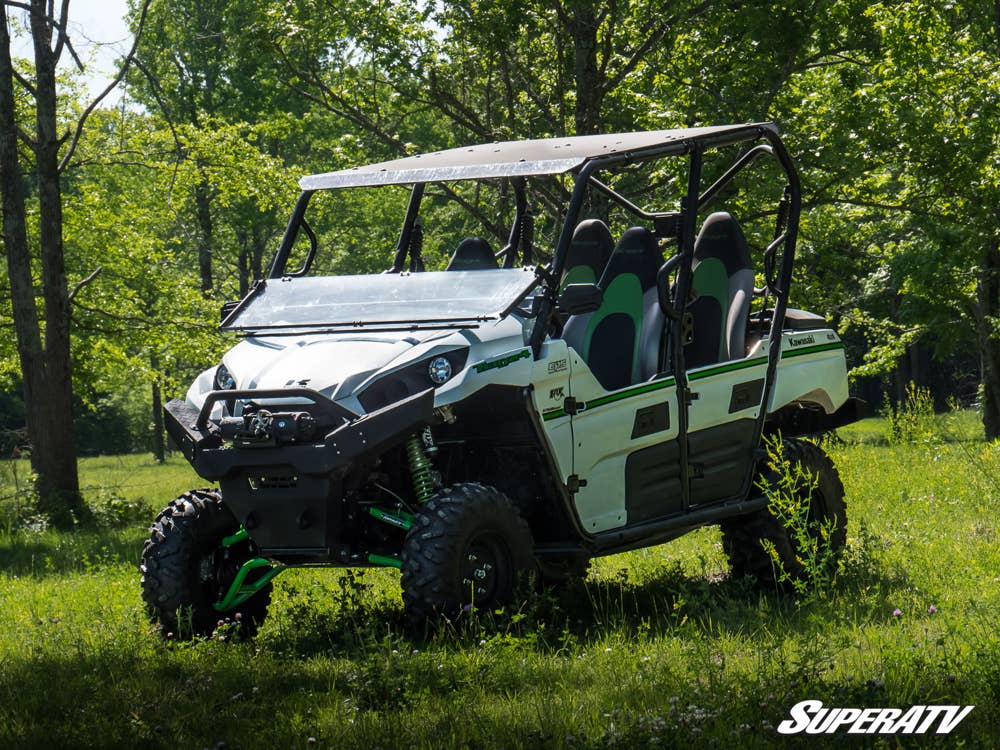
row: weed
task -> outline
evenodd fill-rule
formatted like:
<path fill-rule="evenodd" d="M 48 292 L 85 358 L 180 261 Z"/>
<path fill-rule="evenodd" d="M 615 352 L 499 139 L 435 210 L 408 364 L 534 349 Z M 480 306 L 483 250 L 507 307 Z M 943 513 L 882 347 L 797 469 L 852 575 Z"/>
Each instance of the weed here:
<path fill-rule="evenodd" d="M 904 402 L 894 407 L 890 404 L 887 395 L 883 403 L 883 410 L 887 424 L 887 439 L 890 444 L 898 444 L 933 441 L 938 439 L 934 421 L 933 398 L 929 389 L 910 382 L 906 385 Z"/>
<path fill-rule="evenodd" d="M 10 459 L 0 462 L 0 529 L 26 528 L 33 531 L 44 530 L 47 526 L 47 519 L 37 514 L 38 498 L 36 487 L 36 475 L 31 471 L 26 460 Z"/>
<path fill-rule="evenodd" d="M 780 434 L 766 439 L 767 463 L 768 471 L 758 484 L 768 501 L 768 510 L 786 531 L 801 573 L 797 575 L 787 569 L 774 542 L 768 539 L 760 540 L 774 567 L 776 582 L 780 585 L 789 585 L 801 596 L 827 597 L 835 586 L 838 573 L 838 558 L 840 551 L 832 543 L 836 526 L 836 519 L 828 518 L 817 520 L 809 518 L 814 494 L 817 490 L 819 478 L 799 463 L 793 463 L 786 457 Z"/>

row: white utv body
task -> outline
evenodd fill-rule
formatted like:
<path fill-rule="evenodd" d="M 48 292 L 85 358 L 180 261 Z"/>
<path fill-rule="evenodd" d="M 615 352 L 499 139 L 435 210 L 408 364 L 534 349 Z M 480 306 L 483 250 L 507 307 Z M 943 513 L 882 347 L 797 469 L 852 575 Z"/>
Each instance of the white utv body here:
<path fill-rule="evenodd" d="M 793 439 L 859 419 L 864 405 L 849 397 L 843 344 L 821 317 L 787 307 L 800 207 L 798 176 L 775 127 L 767 123 L 489 144 L 422 155 L 302 179 L 303 191 L 269 273 L 242 301 L 224 306 L 222 327 L 244 338 L 165 410 L 169 433 L 201 476 L 221 489 L 192 491 L 172 502 L 157 518 L 143 554 L 143 595 L 153 619 L 176 636 L 210 632 L 220 617 L 236 615 L 250 634 L 265 615 L 273 576 L 289 565 L 401 567 L 405 610 L 412 622 L 510 602 L 519 574 L 532 573 L 549 582 L 583 574 L 591 557 L 661 543 L 699 526 L 720 522 L 735 574 L 752 574 L 765 583 L 779 582 L 759 539 L 771 539 L 789 575 L 797 574 L 795 541 L 767 511 L 764 437 L 781 433 L 787 458 L 818 478 L 803 495 L 813 527 L 838 548 L 844 544 L 844 493 L 832 465 L 816 446 Z M 319 243 L 306 217 L 311 198 L 319 191 L 394 184 L 413 185 L 391 269 L 365 276 L 310 276 Z M 461 180 L 507 181 L 517 200 L 508 245 L 496 255 L 477 237 L 460 242 L 446 271 L 423 271 L 421 205 L 426 185 Z M 759 158 L 773 161 L 782 177 L 772 209 L 776 230 L 756 258 L 733 214 L 705 209 Z M 602 180 L 603 173 L 680 157 L 686 160 L 686 187 L 677 205 L 659 211 L 641 208 Z M 534 264 L 529 187 L 558 174 L 573 185 L 550 261 Z M 583 214 L 593 196 L 630 214 L 635 225 L 614 236 L 604 221 Z M 714 183 L 702 187 L 703 159 L 722 148 L 738 154 Z M 287 269 L 294 245 L 306 237 L 309 246 L 300 269 Z"/>

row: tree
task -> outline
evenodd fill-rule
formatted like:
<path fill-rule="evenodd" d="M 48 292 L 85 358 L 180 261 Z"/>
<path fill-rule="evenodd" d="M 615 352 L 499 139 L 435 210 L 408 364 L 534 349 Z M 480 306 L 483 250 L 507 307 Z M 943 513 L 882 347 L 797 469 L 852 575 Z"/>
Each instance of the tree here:
<path fill-rule="evenodd" d="M 863 15 L 878 40 L 873 50 L 853 66 L 851 88 L 839 103 L 840 123 L 868 161 L 864 173 L 840 186 L 843 202 L 868 208 L 868 220 L 878 220 L 883 227 L 869 277 L 883 302 L 855 312 L 871 332 L 883 331 L 869 357 L 872 370 L 897 366 L 920 340 L 934 339 L 943 355 L 954 351 L 956 343 L 972 341 L 979 355 L 984 430 L 988 439 L 1000 437 L 1000 213 L 1000 46 L 1000 6 L 958 2 L 941 5 L 915 0 L 886 6 L 873 6 Z"/>
<path fill-rule="evenodd" d="M 84 510 L 79 488 L 73 430 L 70 334 L 71 301 L 88 279 L 81 280 L 71 292 L 67 284 L 63 239 L 62 175 L 71 161 L 87 118 L 103 97 L 123 78 L 132 52 L 127 56 L 117 77 L 99 97 L 77 117 L 72 129 L 61 119 L 57 91 L 57 66 L 65 49 L 75 56 L 65 27 L 69 18 L 69 0 L 62 0 L 58 18 L 53 18 L 53 4 L 40 0 L 26 2 L 0 1 L 0 192 L 2 196 L 4 242 L 18 352 L 22 374 L 28 434 L 32 445 L 31 462 L 38 479 L 39 508 L 58 526 L 69 526 Z M 25 75 L 16 68 L 11 54 L 10 7 L 26 10 L 33 48 L 34 76 Z M 40 309 L 35 298 L 34 279 L 35 270 L 26 203 L 37 200 L 37 242 L 42 304 Z M 18 120 L 18 110 L 34 109 L 34 128 L 28 132 Z M 25 180 L 26 155 L 35 178 L 30 183 L 36 193 L 28 197 Z"/>
<path fill-rule="evenodd" d="M 307 2 L 271 2 L 247 32 L 256 37 L 256 48 L 270 49 L 272 54 L 257 53 L 257 60 L 276 60 L 268 79 L 278 81 L 304 100 L 325 109 L 366 141 L 370 158 L 398 156 L 418 150 L 487 141 L 635 129 L 647 123 L 651 73 L 668 58 L 677 39 L 700 26 L 716 2 L 647 0 L 635 3 L 562 2 L 471 2 L 451 0 L 436 5 L 402 0 L 373 7 L 368 3 L 351 1 L 329 6 Z M 536 198 L 553 222 L 558 220 L 565 196 L 560 182 L 545 178 L 530 181 Z M 506 240 L 504 227 L 458 191 L 445 186 L 439 189 L 470 212 L 500 241 Z M 743 7 L 736 0 L 724 8 Z M 660 122 L 659 127 L 680 123 Z"/>
<path fill-rule="evenodd" d="M 217 284 L 220 264 L 234 266 L 239 278 L 239 288 L 244 295 L 253 279 L 260 278 L 262 258 L 273 237 L 280 218 L 271 208 L 254 201 L 226 201 L 217 182 L 212 182 L 213 155 L 192 147 L 192 134 L 200 129 L 209 135 L 216 127 L 252 123 L 244 128 L 265 154 L 281 154 L 289 147 L 287 127 L 281 139 L 267 138 L 267 127 L 262 125 L 274 117 L 281 121 L 297 111 L 265 78 L 268 67 L 249 43 L 246 20 L 260 13 L 254 4 L 239 0 L 152 0 L 143 47 L 139 51 L 136 64 L 143 76 L 132 83 L 132 91 L 150 111 L 158 114 L 174 131 L 177 162 L 192 161 L 203 177 L 193 185 L 191 214 L 202 293 L 209 294 Z M 225 252 L 227 235 L 236 235 L 237 259 Z M 133 25 L 139 19 L 139 9 L 133 9 L 131 16 Z"/>

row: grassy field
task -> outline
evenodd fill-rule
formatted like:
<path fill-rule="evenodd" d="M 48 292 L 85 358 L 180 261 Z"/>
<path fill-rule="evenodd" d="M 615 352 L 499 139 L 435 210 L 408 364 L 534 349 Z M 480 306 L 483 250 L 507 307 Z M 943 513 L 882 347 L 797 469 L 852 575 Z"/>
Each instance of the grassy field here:
<path fill-rule="evenodd" d="M 385 748 L 494 747 L 619 748 L 821 746 L 846 742 L 859 747 L 923 746 L 994 748 L 1000 735 L 1000 445 L 983 442 L 973 413 L 943 415 L 910 443 L 886 444 L 884 421 L 867 419 L 827 443 L 849 494 L 849 548 L 834 588 L 801 597 L 757 593 L 748 582 L 729 579 L 716 528 L 702 530 L 668 545 L 596 561 L 585 586 L 540 597 L 493 623 L 474 622 L 418 640 L 406 635 L 396 572 L 289 571 L 278 578 L 270 617 L 253 643 L 164 643 L 146 622 L 139 599 L 137 561 L 147 521 L 174 494 L 201 483 L 178 457 L 159 468 L 140 456 L 84 460 L 81 468 L 89 502 L 114 529 L 60 534 L 9 520 L 22 511 L 15 487 L 24 487 L 27 464 L 0 465 L 0 748 L 81 747 L 192 748 Z M 779 736 L 774 729 L 794 703 L 817 698 L 827 705 L 908 707 L 914 704 L 976 704 L 973 713 L 949 736 Z"/>

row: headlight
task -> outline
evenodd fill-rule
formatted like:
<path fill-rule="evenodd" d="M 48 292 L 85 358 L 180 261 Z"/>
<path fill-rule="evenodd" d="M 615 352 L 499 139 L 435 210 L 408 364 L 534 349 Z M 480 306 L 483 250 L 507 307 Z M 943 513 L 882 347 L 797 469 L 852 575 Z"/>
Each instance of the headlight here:
<path fill-rule="evenodd" d="M 386 374 L 370 384 L 358 394 L 358 399 L 365 412 L 371 412 L 428 389 L 428 385 L 438 387 L 445 383 L 465 367 L 469 352 L 469 348 L 459 348 L 418 361 Z"/>
<path fill-rule="evenodd" d="M 451 363 L 446 356 L 438 356 L 431 360 L 428 365 L 428 375 L 431 381 L 436 385 L 442 385 L 451 377 L 453 372 Z"/>
<path fill-rule="evenodd" d="M 215 374 L 214 383 L 216 390 L 232 390 L 236 388 L 236 383 L 235 379 L 230 373 L 224 364 L 220 364 L 217 369 Z"/>

